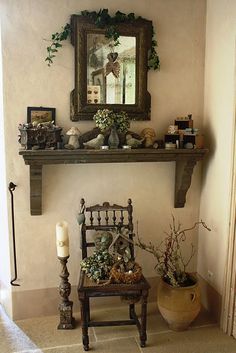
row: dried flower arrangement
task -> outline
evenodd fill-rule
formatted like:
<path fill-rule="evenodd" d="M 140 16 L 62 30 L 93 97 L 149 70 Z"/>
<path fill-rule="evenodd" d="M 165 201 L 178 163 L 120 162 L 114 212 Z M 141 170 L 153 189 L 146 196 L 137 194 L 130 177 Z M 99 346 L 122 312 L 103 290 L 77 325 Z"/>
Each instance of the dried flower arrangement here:
<path fill-rule="evenodd" d="M 156 260 L 155 268 L 164 281 L 174 287 L 186 287 L 195 284 L 194 279 L 186 270 L 195 253 L 194 247 L 191 243 L 191 250 L 188 258 L 184 258 L 182 246 L 187 239 L 186 233 L 190 232 L 198 226 L 202 226 L 209 231 L 212 231 L 203 221 L 195 222 L 193 226 L 189 228 L 182 228 L 180 223 L 176 224 L 174 216 L 172 216 L 172 223 L 169 232 L 165 232 L 166 236 L 157 246 L 150 242 L 146 245 L 141 238 L 137 235 L 137 241 L 133 242 L 129 239 L 127 230 L 123 228 L 118 228 L 110 233 L 104 232 L 100 240 L 100 248 L 94 252 L 94 255 L 82 261 L 81 266 L 88 276 L 98 282 L 101 279 L 109 279 L 113 278 L 114 281 L 128 283 L 133 283 L 137 281 L 141 278 L 142 272 L 141 268 L 132 258 L 129 245 L 131 242 L 136 246 L 152 254 Z"/>
<path fill-rule="evenodd" d="M 203 221 L 195 222 L 193 226 L 189 228 L 182 228 L 180 223 L 176 224 L 174 216 L 172 216 L 172 224 L 170 224 L 170 229 L 168 233 L 166 232 L 166 236 L 164 240 L 160 242 L 160 244 L 156 246 L 150 241 L 149 244 L 145 244 L 138 236 L 138 240 L 135 245 L 144 250 L 152 254 L 155 258 L 157 262 L 155 268 L 164 281 L 174 287 L 186 287 L 194 284 L 194 280 L 192 276 L 187 272 L 187 268 L 189 264 L 195 253 L 195 250 L 193 244 L 191 244 L 191 249 L 189 257 L 186 260 L 183 255 L 183 251 L 181 246 L 183 242 L 185 242 L 187 238 L 186 233 L 194 229 L 198 226 L 202 226 L 209 231 L 211 231 Z"/>
<path fill-rule="evenodd" d="M 113 127 L 115 127 L 118 132 L 127 132 L 127 131 L 130 126 L 130 122 L 128 116 L 126 112 L 122 111 L 116 113 L 111 110 L 107 109 L 102 109 L 104 110 L 98 110 L 94 116 L 93 115 L 93 120 L 94 120 L 97 127 L 102 131 L 104 131 L 109 129 Z"/>

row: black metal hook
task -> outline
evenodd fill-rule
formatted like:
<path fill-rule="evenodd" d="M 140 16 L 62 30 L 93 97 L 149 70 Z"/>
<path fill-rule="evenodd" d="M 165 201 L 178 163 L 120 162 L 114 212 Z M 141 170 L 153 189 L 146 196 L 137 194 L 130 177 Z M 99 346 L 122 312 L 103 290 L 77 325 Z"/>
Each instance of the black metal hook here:
<path fill-rule="evenodd" d="M 11 205 L 12 223 L 12 229 L 13 243 L 13 247 L 14 265 L 14 277 L 10 282 L 11 285 L 14 286 L 21 286 L 18 284 L 14 283 L 17 279 L 17 265 L 16 252 L 15 235 L 15 229 L 14 212 L 14 201 L 13 192 L 15 189 L 17 185 L 16 185 L 12 182 L 10 182 L 8 188 L 10 192 L 11 196 Z"/>

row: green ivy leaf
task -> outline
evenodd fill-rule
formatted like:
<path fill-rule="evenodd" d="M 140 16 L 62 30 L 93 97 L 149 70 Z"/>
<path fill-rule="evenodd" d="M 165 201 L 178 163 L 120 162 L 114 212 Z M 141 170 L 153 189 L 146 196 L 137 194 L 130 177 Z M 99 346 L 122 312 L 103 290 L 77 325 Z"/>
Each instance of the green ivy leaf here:
<path fill-rule="evenodd" d="M 89 12 L 88 10 L 84 10 L 80 13 L 82 16 L 90 18 L 98 28 L 107 28 L 105 35 L 108 38 L 112 38 L 114 42 L 114 46 L 120 45 L 119 38 L 120 34 L 116 26 L 117 24 L 125 22 L 131 22 L 142 17 L 140 16 L 136 18 L 134 13 L 130 13 L 127 15 L 120 11 L 116 11 L 114 18 L 109 15 L 108 9 L 100 9 L 98 12 L 94 11 Z M 45 60 L 49 62 L 49 66 L 54 61 L 48 58 L 56 57 L 50 54 L 58 50 L 54 49 L 62 47 L 61 41 L 67 40 L 71 32 L 71 27 L 69 23 L 65 23 L 67 24 L 62 28 L 61 32 L 56 32 L 51 35 L 51 45 L 47 47 L 47 51 L 48 55 L 47 60 Z M 152 39 L 152 45 L 148 59 L 148 69 L 160 70 L 160 62 L 155 47 L 157 47 L 157 42 L 153 37 Z M 154 35 L 154 30 L 152 26 L 152 38 Z"/>

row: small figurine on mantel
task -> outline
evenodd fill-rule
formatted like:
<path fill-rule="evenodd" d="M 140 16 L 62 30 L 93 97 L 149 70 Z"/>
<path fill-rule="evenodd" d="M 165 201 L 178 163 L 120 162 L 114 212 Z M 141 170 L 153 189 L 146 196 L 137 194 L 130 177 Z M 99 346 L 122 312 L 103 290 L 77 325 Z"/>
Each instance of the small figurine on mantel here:
<path fill-rule="evenodd" d="M 126 137 L 126 144 L 132 148 L 136 148 L 141 147 L 143 140 L 144 139 L 140 139 L 140 140 L 136 138 L 132 137 L 132 135 L 131 134 L 127 134 Z"/>
<path fill-rule="evenodd" d="M 144 144 L 145 148 L 149 148 L 153 147 L 153 145 L 156 139 L 156 134 L 154 130 L 155 129 L 150 128 L 146 128 L 141 131 L 141 137 L 144 138 Z"/>
<path fill-rule="evenodd" d="M 100 149 L 100 148 L 104 143 L 104 135 L 102 134 L 98 134 L 98 136 L 88 141 L 83 143 L 84 147 L 88 149 Z"/>
<path fill-rule="evenodd" d="M 70 130 L 66 131 L 68 132 L 65 134 L 69 136 L 69 140 L 67 144 L 65 144 L 65 148 L 68 149 L 78 149 L 80 146 L 79 141 L 79 137 L 81 133 L 77 127 L 71 127 Z"/>

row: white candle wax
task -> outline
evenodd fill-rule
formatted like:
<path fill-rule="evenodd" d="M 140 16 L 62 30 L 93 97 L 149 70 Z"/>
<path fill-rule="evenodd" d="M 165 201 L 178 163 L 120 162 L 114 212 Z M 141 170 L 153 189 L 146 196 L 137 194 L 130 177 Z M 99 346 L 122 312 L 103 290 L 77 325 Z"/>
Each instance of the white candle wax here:
<path fill-rule="evenodd" d="M 56 237 L 57 255 L 59 257 L 65 257 L 69 256 L 69 244 L 68 227 L 68 223 L 65 221 L 61 221 L 56 224 Z"/>

